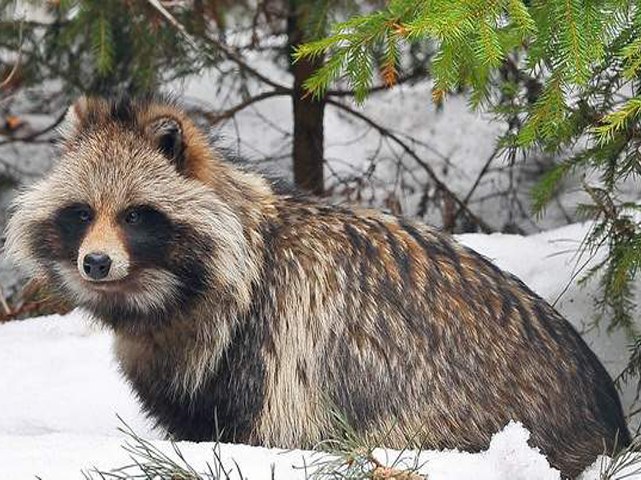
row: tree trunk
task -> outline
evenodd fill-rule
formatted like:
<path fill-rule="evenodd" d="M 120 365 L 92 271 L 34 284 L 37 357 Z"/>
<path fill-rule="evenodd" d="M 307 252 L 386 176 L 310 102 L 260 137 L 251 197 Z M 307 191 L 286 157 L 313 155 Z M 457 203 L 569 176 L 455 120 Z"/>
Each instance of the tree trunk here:
<path fill-rule="evenodd" d="M 323 165 L 324 157 L 324 134 L 323 123 L 325 102 L 323 98 L 318 99 L 308 95 L 303 85 L 316 69 L 323 64 L 323 59 L 319 58 L 312 60 L 304 59 L 292 64 L 292 54 L 296 46 L 306 41 L 304 29 L 305 15 L 301 0 L 290 0 L 289 5 L 290 9 L 287 27 L 290 50 L 290 69 L 294 76 L 293 97 L 294 138 L 293 143 L 293 166 L 295 183 L 299 188 L 317 195 L 323 194 L 324 188 Z"/>

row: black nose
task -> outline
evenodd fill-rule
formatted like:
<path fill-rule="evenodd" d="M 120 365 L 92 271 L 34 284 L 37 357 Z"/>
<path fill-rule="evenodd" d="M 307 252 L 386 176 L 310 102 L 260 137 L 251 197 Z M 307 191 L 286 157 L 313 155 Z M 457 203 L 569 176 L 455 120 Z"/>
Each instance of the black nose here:
<path fill-rule="evenodd" d="M 95 280 L 100 280 L 105 278 L 108 274 L 112 262 L 109 256 L 103 253 L 88 253 L 83 260 L 83 268 L 85 273 L 91 278 Z"/>

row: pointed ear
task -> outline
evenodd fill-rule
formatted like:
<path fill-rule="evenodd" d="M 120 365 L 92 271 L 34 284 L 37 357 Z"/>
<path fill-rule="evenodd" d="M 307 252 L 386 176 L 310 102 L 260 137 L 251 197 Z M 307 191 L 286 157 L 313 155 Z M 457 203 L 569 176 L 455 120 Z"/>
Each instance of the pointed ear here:
<path fill-rule="evenodd" d="M 58 131 L 64 140 L 69 140 L 75 136 L 80 130 L 81 124 L 86 115 L 88 102 L 87 97 L 83 96 L 77 99 L 68 109 L 62 121 L 58 127 Z"/>
<path fill-rule="evenodd" d="M 158 118 L 150 122 L 147 128 L 147 133 L 160 151 L 176 168 L 180 173 L 184 173 L 185 162 L 184 161 L 184 153 L 183 130 L 179 121 L 172 117 L 167 116 Z"/>

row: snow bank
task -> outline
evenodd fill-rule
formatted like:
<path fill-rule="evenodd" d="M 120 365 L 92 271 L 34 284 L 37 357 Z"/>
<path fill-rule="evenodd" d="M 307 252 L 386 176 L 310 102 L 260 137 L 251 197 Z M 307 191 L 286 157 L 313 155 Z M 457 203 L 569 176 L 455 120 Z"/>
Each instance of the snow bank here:
<path fill-rule="evenodd" d="M 380 462 L 398 469 L 418 467 L 418 472 L 427 475 L 430 480 L 465 480 L 473 476 L 478 480 L 517 480 L 524 479 L 555 480 L 560 478 L 559 472 L 550 467 L 545 457 L 526 444 L 530 433 L 519 424 L 511 423 L 502 431 L 494 436 L 487 451 L 474 454 L 455 451 L 438 452 L 434 451 L 424 452 L 419 456 L 407 452 L 401 453 L 390 450 L 375 450 L 374 457 Z M 121 447 L 121 440 L 114 437 L 57 433 L 33 436 L 22 436 L 0 435 L 0 461 L 3 466 L 3 474 L 12 479 L 30 478 L 35 474 L 46 480 L 79 478 L 81 470 L 89 471 L 95 468 L 104 471 L 131 464 L 128 454 Z M 320 466 L 334 458 L 324 454 L 299 450 L 289 451 L 248 446 L 222 444 L 219 453 L 225 470 L 232 472 L 231 479 L 271 480 L 273 468 L 275 480 L 304 480 Z M 176 444 L 188 462 L 198 471 L 207 472 L 207 464 L 213 465 L 213 444 L 181 442 Z M 157 441 L 153 444 L 175 460 L 176 456 L 168 442 Z M 236 464 L 242 474 L 241 479 Z"/>
<path fill-rule="evenodd" d="M 130 464 L 129 456 L 121 448 L 124 438 L 118 430 L 117 413 L 142 437 L 154 440 L 159 447 L 169 452 L 171 447 L 143 416 L 128 386 L 122 381 L 112 357 L 110 334 L 89 322 L 79 311 L 64 316 L 51 316 L 0 325 L 0 453 L 1 477 L 9 479 L 33 478 L 36 474 L 46 480 L 82 478 L 80 471 L 96 466 L 104 470 Z M 514 273 L 550 302 L 563 294 L 555 306 L 580 330 L 612 375 L 617 375 L 626 361 L 626 340 L 621 334 L 607 335 L 597 328 L 589 329 L 595 284 L 579 289 L 570 281 L 577 262 L 576 251 L 587 229 L 587 225 L 572 225 L 560 229 L 528 237 L 509 235 L 461 235 L 459 240 L 494 260 L 501 267 Z M 494 437 L 487 451 L 474 454 L 454 451 L 421 453 L 418 463 L 431 480 L 474 478 L 478 480 L 495 479 L 557 479 L 560 475 L 549 466 L 545 457 L 527 445 L 529 433 L 518 424 L 510 424 Z M 245 478 L 253 479 L 271 478 L 271 464 L 275 465 L 275 479 L 306 478 L 303 466 L 313 464 L 319 457 L 311 452 L 295 451 L 289 452 L 237 445 L 222 445 L 221 456 L 227 467 L 237 461 Z M 204 470 L 206 462 L 212 460 L 212 444 L 179 443 L 179 447 L 190 461 Z M 607 463 L 603 458 L 586 471 L 581 480 L 596 480 Z M 389 451 L 376 451 L 377 459 L 392 462 L 397 454 Z M 624 392 L 624 406 L 628 411 L 635 395 L 631 387 Z M 621 478 L 637 469 L 633 466 L 614 477 Z M 417 460 L 406 455 L 404 462 Z M 641 479 L 640 475 L 624 477 Z"/>
<path fill-rule="evenodd" d="M 111 352 L 111 338 L 109 334 L 92 326 L 80 312 L 76 311 L 66 316 L 49 316 L 4 324 L 0 326 L 0 410 L 0 434 L 29 436 L 58 433 L 101 435 L 113 436 L 117 434 L 117 413 L 127 421 L 136 430 L 147 436 L 153 433 L 142 416 L 129 388 L 121 379 Z"/>

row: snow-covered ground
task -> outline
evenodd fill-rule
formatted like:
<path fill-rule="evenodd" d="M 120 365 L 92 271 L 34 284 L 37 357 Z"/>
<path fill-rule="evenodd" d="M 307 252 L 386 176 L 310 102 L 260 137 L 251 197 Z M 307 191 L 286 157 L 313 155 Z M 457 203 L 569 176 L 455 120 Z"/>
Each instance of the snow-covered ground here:
<path fill-rule="evenodd" d="M 421 453 L 375 450 L 373 456 L 382 463 L 392 465 L 398 470 L 415 469 L 430 480 L 550 480 L 560 479 L 559 472 L 551 467 L 544 456 L 526 443 L 530 433 L 519 424 L 511 423 L 494 436 L 488 450 L 476 454 L 454 451 L 429 451 Z M 133 463 L 117 438 L 106 436 L 52 433 L 38 436 L 14 436 L 0 435 L 0 457 L 4 478 L 11 479 L 34 478 L 34 473 L 44 480 L 82 478 L 81 468 L 89 474 L 95 469 L 106 471 Z M 224 468 L 233 480 L 305 480 L 332 458 L 325 454 L 300 450 L 288 451 L 241 445 L 220 445 L 217 451 Z M 206 472 L 214 463 L 213 444 L 180 442 L 176 445 L 189 463 L 197 472 Z M 600 457 L 583 476 L 581 480 L 597 480 L 608 460 Z M 175 459 L 172 447 L 168 442 L 154 441 L 154 445 Z M 630 473 L 634 468 L 622 472 Z"/>
<path fill-rule="evenodd" d="M 82 478 L 80 471 L 95 466 L 105 470 L 132 463 L 121 446 L 126 437 L 118 430 L 117 414 L 140 436 L 152 440 L 162 449 L 171 452 L 171 447 L 143 416 L 133 395 L 120 376 L 111 354 L 111 335 L 87 320 L 81 312 L 75 311 L 68 315 L 44 317 L 0 325 L 0 478 L 27 479 L 37 475 L 46 480 Z M 499 266 L 516 274 L 538 293 L 551 302 L 579 329 L 613 376 L 618 375 L 625 364 L 627 356 L 627 341 L 621 333 L 609 335 L 598 328 L 589 328 L 593 315 L 592 298 L 596 284 L 580 289 L 571 280 L 577 264 L 576 250 L 587 229 L 587 225 L 577 224 L 531 236 L 469 234 L 459 236 L 459 240 L 496 261 Z M 527 445 L 528 432 L 516 424 L 511 424 L 495 436 L 488 451 L 476 454 L 457 452 L 423 452 L 418 463 L 431 480 L 448 479 L 555 479 L 559 477 L 542 455 Z M 231 469 L 236 461 L 244 477 L 250 479 L 271 478 L 271 464 L 275 465 L 275 479 L 305 478 L 305 467 L 318 461 L 318 454 L 299 451 L 288 452 L 236 445 L 222 445 L 220 453 L 224 464 Z M 206 461 L 213 461 L 212 444 L 179 443 L 179 447 L 192 464 L 204 471 Z M 630 387 L 623 392 L 625 410 L 629 411 L 634 399 L 634 390 Z M 584 476 L 585 480 L 599 479 L 602 466 L 599 462 Z M 394 452 L 376 452 L 379 461 L 390 461 L 396 458 Z M 404 452 L 407 461 L 414 460 L 411 452 Z"/>

